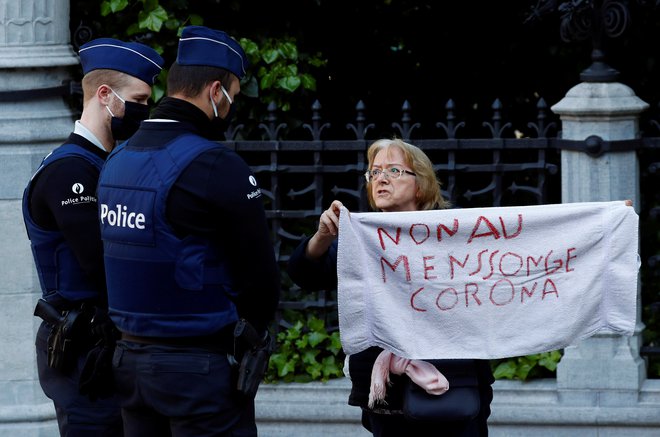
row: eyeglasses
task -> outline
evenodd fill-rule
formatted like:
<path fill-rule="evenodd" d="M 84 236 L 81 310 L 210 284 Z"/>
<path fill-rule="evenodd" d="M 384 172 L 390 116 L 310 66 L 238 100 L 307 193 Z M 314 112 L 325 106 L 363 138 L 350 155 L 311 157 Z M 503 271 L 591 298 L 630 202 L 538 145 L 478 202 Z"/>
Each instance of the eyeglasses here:
<path fill-rule="evenodd" d="M 408 170 L 400 169 L 396 167 L 392 167 L 385 169 L 374 169 L 366 171 L 364 175 L 367 182 L 371 182 L 372 180 L 377 178 L 382 175 L 389 179 L 399 179 L 404 173 L 409 175 L 416 176 L 414 172 Z"/>

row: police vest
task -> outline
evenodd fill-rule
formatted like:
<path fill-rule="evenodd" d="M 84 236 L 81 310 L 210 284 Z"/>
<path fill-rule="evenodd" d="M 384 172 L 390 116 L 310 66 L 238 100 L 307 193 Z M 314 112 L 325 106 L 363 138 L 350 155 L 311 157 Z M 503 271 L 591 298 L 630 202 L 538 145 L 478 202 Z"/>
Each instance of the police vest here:
<path fill-rule="evenodd" d="M 98 191 L 101 231 L 103 239 L 110 315 L 120 330 L 134 335 L 162 337 L 194 336 L 212 334 L 238 319 L 236 309 L 230 298 L 233 294 L 230 277 L 226 267 L 226 255 L 207 240 L 193 235 L 181 239 L 176 236 L 166 218 L 166 204 L 169 191 L 180 175 L 197 156 L 220 145 L 195 135 L 185 133 L 161 148 L 133 148 L 130 141 L 122 144 L 110 154 L 101 173 Z"/>
<path fill-rule="evenodd" d="M 25 226 L 29 237 L 43 296 L 47 300 L 51 301 L 63 298 L 70 301 L 91 300 L 99 297 L 100 290 L 96 289 L 91 283 L 59 230 L 48 230 L 41 227 L 34 222 L 29 211 L 29 196 L 32 184 L 38 174 L 48 165 L 60 159 L 72 157 L 79 157 L 84 159 L 100 171 L 104 162 L 102 158 L 75 144 L 64 144 L 46 156 L 26 187 L 23 195 L 22 208 Z"/>

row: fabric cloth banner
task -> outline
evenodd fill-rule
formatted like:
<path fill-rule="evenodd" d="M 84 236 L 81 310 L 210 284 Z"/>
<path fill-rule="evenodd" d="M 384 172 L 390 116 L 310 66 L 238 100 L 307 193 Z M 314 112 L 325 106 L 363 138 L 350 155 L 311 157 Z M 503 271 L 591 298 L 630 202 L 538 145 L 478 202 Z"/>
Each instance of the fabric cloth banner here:
<path fill-rule="evenodd" d="M 341 341 L 345 353 L 354 354 L 372 346 L 379 346 L 399 356 L 412 359 L 472 358 L 494 359 L 527 355 L 561 349 L 596 333 L 632 334 L 636 323 L 637 285 L 640 262 L 638 251 L 638 214 L 622 201 L 511 207 L 435 210 L 431 211 L 350 213 L 345 207 L 340 214 L 338 257 L 338 300 Z"/>

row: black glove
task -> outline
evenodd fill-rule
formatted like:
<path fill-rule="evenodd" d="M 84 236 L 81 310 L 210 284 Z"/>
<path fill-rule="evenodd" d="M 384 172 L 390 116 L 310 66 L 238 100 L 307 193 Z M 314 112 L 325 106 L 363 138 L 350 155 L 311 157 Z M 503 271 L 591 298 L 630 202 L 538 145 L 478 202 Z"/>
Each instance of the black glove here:
<path fill-rule="evenodd" d="M 114 381 L 112 365 L 112 361 L 116 343 L 121 335 L 108 315 L 106 310 L 95 306 L 90 323 L 91 332 L 95 345 L 88 353 L 80 375 L 79 384 L 79 390 L 80 394 L 88 396 L 92 402 L 99 398 L 106 398 L 111 397 L 114 393 Z"/>
<path fill-rule="evenodd" d="M 120 337 L 120 333 L 115 326 L 105 309 L 97 307 L 94 307 L 92 316 L 90 322 L 91 331 L 95 342 L 97 345 L 101 343 L 112 347 Z"/>
<path fill-rule="evenodd" d="M 99 344 L 88 352 L 85 363 L 81 371 L 79 382 L 79 390 L 80 394 L 88 396 L 92 402 L 99 398 L 106 398 L 111 397 L 114 393 L 114 381 L 112 365 L 112 361 L 115 347 L 103 344 Z"/>

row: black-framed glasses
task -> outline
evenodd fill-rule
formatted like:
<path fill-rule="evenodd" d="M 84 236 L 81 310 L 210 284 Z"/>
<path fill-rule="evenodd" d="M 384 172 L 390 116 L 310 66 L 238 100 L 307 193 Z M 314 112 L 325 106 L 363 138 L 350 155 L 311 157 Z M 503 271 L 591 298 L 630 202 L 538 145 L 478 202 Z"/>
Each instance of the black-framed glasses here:
<path fill-rule="evenodd" d="M 409 175 L 416 176 L 414 172 L 396 167 L 389 167 L 391 168 L 382 169 L 378 168 L 366 171 L 364 175 L 367 182 L 371 182 L 372 180 L 377 178 L 382 175 L 389 179 L 399 179 L 404 173 Z"/>

